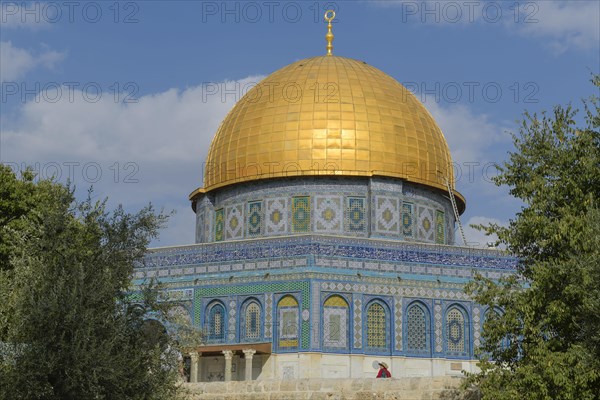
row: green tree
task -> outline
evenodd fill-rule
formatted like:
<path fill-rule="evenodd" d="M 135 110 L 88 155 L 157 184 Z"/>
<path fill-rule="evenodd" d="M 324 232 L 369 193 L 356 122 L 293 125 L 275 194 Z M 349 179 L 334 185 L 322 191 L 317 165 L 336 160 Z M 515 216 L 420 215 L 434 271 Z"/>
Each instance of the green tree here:
<path fill-rule="evenodd" d="M 151 205 L 135 214 L 126 213 L 121 207 L 109 213 L 104 202 L 76 201 L 70 188 L 48 180 L 36 181 L 29 171 L 19 178 L 8 167 L 0 165 L 0 352 L 0 399 L 172 399 L 177 393 L 177 358 L 166 340 L 153 339 L 144 317 L 151 311 L 160 311 L 156 299 L 156 288 L 146 286 L 135 299 L 129 292 L 134 265 L 142 260 L 148 244 L 165 221 L 165 215 L 155 214 Z"/>
<path fill-rule="evenodd" d="M 533 115 L 526 113 L 518 135 L 513 136 L 515 150 L 509 154 L 509 160 L 500 167 L 494 183 L 508 186 L 512 195 L 523 201 L 524 206 L 507 227 L 492 225 L 481 228 L 498 236 L 498 241 L 519 259 L 517 275 L 496 282 L 479 277 L 467 286 L 467 292 L 480 304 L 502 309 L 499 314 L 489 313 L 483 331 L 481 373 L 469 376 L 466 386 L 477 391 L 482 399 L 594 399 L 600 396 L 600 113 L 598 97 L 594 97 L 584 102 L 584 115 L 578 123 L 578 111 L 570 107 L 555 106 L 552 114 Z M 600 88 L 600 80 L 596 76 L 592 82 Z"/>

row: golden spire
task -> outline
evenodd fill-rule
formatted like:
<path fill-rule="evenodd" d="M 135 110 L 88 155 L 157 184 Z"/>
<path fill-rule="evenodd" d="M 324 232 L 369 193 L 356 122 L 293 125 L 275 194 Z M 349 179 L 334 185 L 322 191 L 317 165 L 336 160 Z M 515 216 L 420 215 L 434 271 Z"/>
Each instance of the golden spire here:
<path fill-rule="evenodd" d="M 332 55 L 333 45 L 332 43 L 334 39 L 334 36 L 332 32 L 332 26 L 331 22 L 335 17 L 335 12 L 332 10 L 328 10 L 327 12 L 326 10 L 324 17 L 325 19 L 328 23 L 328 31 L 326 35 L 327 45 L 327 55 L 331 56 Z"/>

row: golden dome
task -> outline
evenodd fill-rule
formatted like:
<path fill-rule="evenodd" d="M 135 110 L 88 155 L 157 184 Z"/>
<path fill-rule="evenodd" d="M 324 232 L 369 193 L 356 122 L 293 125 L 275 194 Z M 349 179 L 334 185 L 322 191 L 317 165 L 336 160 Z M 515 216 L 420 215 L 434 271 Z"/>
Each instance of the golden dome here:
<path fill-rule="evenodd" d="M 444 135 L 430 114 L 411 92 L 390 76 L 362 61 L 336 56 L 321 56 L 295 62 L 273 73 L 247 92 L 228 114 L 217 131 L 208 152 L 204 178 L 204 188 L 193 192 L 191 196 L 232 184 L 276 177 L 309 176 L 374 176 L 395 177 L 447 191 L 446 178 L 454 186 L 452 160 Z M 464 198 L 456 192 L 460 211 L 464 210 Z"/>

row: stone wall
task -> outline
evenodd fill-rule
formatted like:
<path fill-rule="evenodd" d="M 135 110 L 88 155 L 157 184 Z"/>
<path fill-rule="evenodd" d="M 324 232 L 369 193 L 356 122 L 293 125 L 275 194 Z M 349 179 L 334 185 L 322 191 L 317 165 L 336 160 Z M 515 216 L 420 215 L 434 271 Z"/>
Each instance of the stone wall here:
<path fill-rule="evenodd" d="M 427 400 L 439 399 L 442 394 L 460 385 L 462 377 L 431 377 L 387 379 L 308 379 L 286 380 L 268 380 L 244 382 L 187 383 L 183 385 L 189 392 L 190 400 L 321 400 Z"/>

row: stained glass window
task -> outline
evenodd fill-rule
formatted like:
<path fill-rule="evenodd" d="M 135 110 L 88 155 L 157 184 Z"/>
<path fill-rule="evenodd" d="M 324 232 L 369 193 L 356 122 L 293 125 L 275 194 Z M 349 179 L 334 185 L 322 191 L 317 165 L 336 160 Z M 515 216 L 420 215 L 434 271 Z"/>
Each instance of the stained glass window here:
<path fill-rule="evenodd" d="M 260 306 L 256 302 L 252 302 L 247 305 L 245 312 L 245 339 L 258 339 L 261 333 L 260 314 Z"/>
<path fill-rule="evenodd" d="M 346 348 L 348 344 L 348 322 L 349 306 L 345 299 L 338 295 L 332 295 L 324 302 L 323 317 L 323 344 L 324 348 L 328 348 L 337 349 Z"/>
<path fill-rule="evenodd" d="M 447 348 L 448 352 L 461 353 L 465 352 L 465 321 L 463 313 L 457 308 L 452 308 L 447 312 L 446 319 L 446 328 Z"/>
<path fill-rule="evenodd" d="M 387 340 L 386 329 L 386 315 L 384 307 L 380 304 L 374 303 L 367 309 L 367 347 L 374 348 L 385 348 Z"/>
<path fill-rule="evenodd" d="M 279 330 L 279 347 L 285 348 L 298 347 L 298 342 L 299 312 L 298 302 L 293 296 L 287 295 L 280 300 L 278 304 Z"/>
<path fill-rule="evenodd" d="M 209 315 L 209 339 L 216 340 L 223 340 L 225 337 L 225 331 L 224 327 L 225 319 L 225 312 L 224 307 L 220 304 L 216 303 L 210 308 Z"/>
<path fill-rule="evenodd" d="M 406 322 L 407 326 L 406 330 L 407 350 L 418 351 L 424 351 L 428 349 L 427 342 L 427 316 L 424 309 L 419 304 L 413 304 L 408 309 L 406 314 L 408 318 Z"/>

